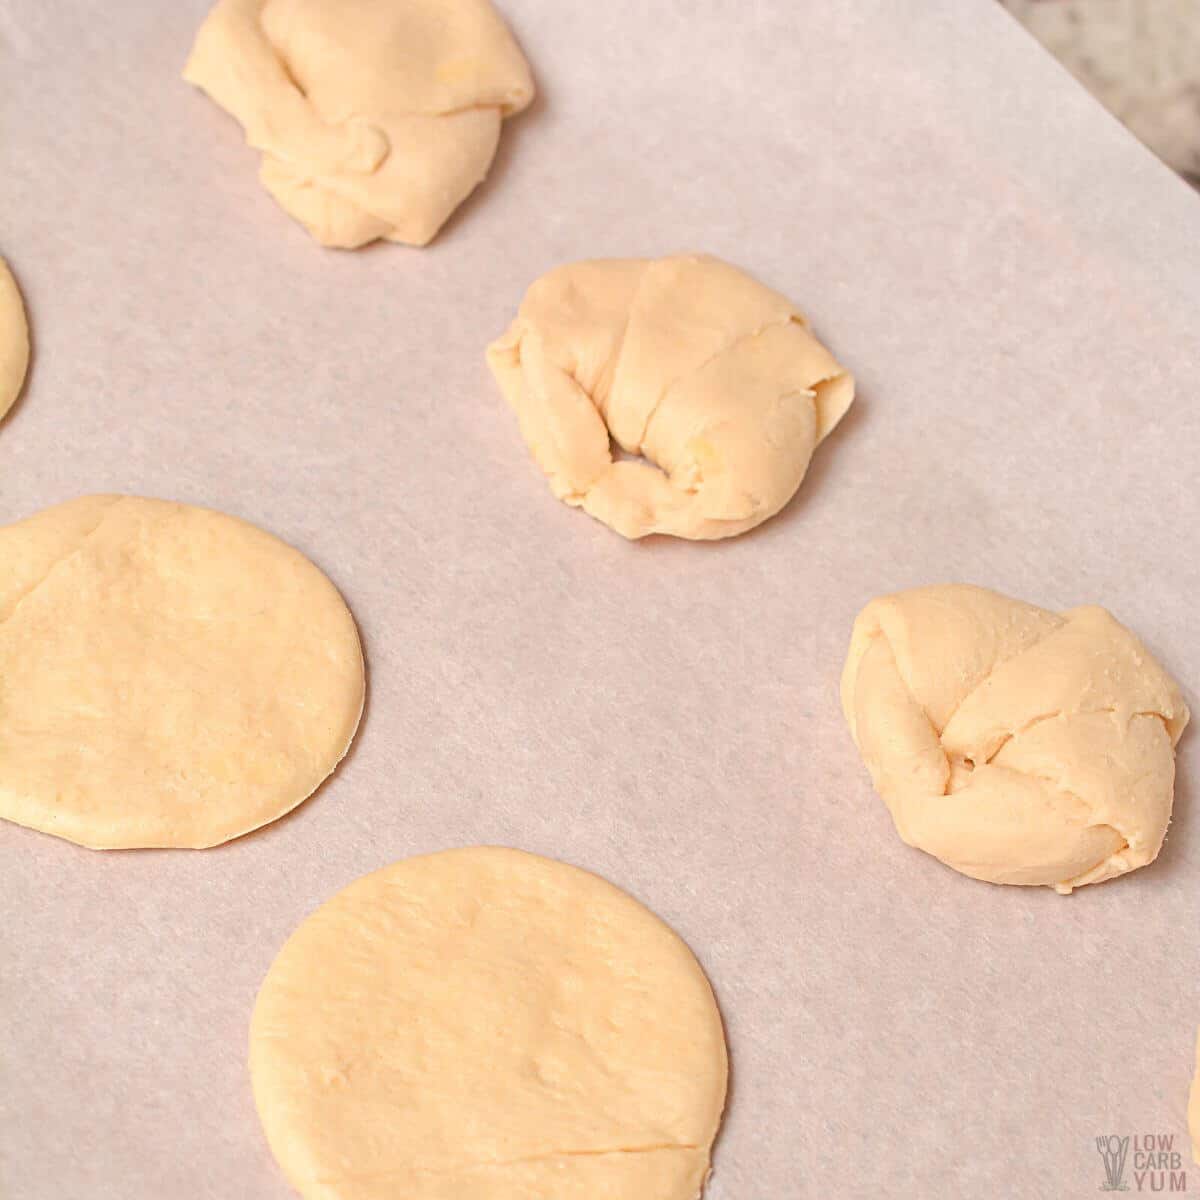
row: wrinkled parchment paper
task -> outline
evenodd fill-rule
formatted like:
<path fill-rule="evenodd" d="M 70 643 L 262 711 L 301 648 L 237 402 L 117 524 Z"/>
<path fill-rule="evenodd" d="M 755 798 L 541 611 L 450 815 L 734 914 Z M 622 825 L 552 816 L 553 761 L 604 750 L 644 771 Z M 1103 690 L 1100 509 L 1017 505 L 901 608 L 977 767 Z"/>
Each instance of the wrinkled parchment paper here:
<path fill-rule="evenodd" d="M 308 911 L 357 876 L 409 854 L 469 843 L 508 843 L 593 868 L 633 893 L 680 930 L 706 966 L 726 1016 L 734 1078 L 710 1196 L 715 1200 L 1094 1196 L 1105 1177 L 1094 1139 L 1108 1133 L 1185 1137 L 1184 1108 L 1200 1006 L 1200 735 L 1184 735 L 1175 821 L 1158 864 L 1073 897 L 972 883 L 899 842 L 844 729 L 835 689 L 854 614 L 872 594 L 937 580 L 969 580 L 1053 607 L 1101 601 L 1137 631 L 1197 701 L 1200 200 L 1141 148 L 988 0 L 655 3 L 501 0 L 542 88 L 535 110 L 508 125 L 492 176 L 428 250 L 321 251 L 263 192 L 237 126 L 178 76 L 206 1 L 0 0 L 0 243 L 28 299 L 36 352 L 26 395 L 0 430 L 0 523 L 83 492 L 128 491 L 212 506 L 249 518 L 302 548 L 340 585 L 360 623 L 370 667 L 370 702 L 354 751 L 328 785 L 287 819 L 216 851 L 95 853 L 0 822 L 0 1194 L 7 1200 L 283 1200 L 289 1193 L 262 1140 L 245 1069 L 247 1025 L 257 987 L 278 946 Z M 733 260 L 798 301 L 860 384 L 860 403 L 819 453 L 801 495 L 779 518 L 730 544 L 630 543 L 550 498 L 482 361 L 531 279 L 563 260 L 701 249 Z"/>

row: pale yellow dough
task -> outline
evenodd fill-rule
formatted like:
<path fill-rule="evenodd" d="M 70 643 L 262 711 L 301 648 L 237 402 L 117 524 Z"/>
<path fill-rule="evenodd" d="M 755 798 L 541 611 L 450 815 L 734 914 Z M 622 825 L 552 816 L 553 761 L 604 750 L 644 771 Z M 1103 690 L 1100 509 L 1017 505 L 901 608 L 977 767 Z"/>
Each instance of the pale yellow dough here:
<path fill-rule="evenodd" d="M 686 255 L 653 260 L 607 260 L 576 263 L 553 270 L 532 284 L 509 331 L 487 349 L 488 363 L 517 417 L 524 438 L 558 498 L 579 507 L 630 539 L 660 532 L 691 539 L 715 539 L 742 533 L 777 513 L 800 487 L 814 449 L 844 415 L 854 396 L 854 380 L 814 337 L 806 321 L 786 299 L 715 257 Z M 609 436 L 623 451 L 647 461 L 613 460 Z"/>
<path fill-rule="evenodd" d="M 94 848 L 213 846 L 276 819 L 310 795 L 345 754 L 359 721 L 364 697 L 363 662 L 354 621 L 332 583 L 298 551 L 243 521 L 201 508 L 133 497 L 92 496 L 60 505 L 0 530 L 0 817 Z"/>
<path fill-rule="evenodd" d="M 311 1200 L 695 1200 L 703 1186 L 726 1092 L 727 1064 L 721 1019 L 705 975 L 688 948 L 666 925 L 631 897 L 589 872 L 526 853 L 502 848 L 466 848 L 409 859 L 355 881 L 299 925 L 272 964 L 258 996 L 250 1031 L 250 1066 L 255 1099 L 271 1147 L 293 1188 Z"/>
<path fill-rule="evenodd" d="M 843 710 L 877 789 L 888 805 L 901 838 L 967 875 L 997 883 L 1053 886 L 1062 893 L 1126 873 L 1153 861 L 1162 845 L 1172 808 L 1175 746 L 1190 716 L 1178 688 L 1136 637 L 1100 607 L 1083 607 L 1056 614 L 978 587 L 937 584 L 874 600 L 857 616 L 842 681 Z"/>
<path fill-rule="evenodd" d="M 0 421 L 5 416 L 20 394 L 28 366 L 29 354 L 28 328 L 20 291 L 5 261 L 0 258 Z"/>
<path fill-rule="evenodd" d="M 263 153 L 260 179 L 280 204 L 324 245 L 352 248 L 380 238 L 424 246 L 486 174 L 495 153 L 503 118 L 527 107 L 535 93 L 528 66 L 507 28 L 487 0 L 219 0 L 200 29 L 183 75 L 242 123 L 248 144 Z"/>

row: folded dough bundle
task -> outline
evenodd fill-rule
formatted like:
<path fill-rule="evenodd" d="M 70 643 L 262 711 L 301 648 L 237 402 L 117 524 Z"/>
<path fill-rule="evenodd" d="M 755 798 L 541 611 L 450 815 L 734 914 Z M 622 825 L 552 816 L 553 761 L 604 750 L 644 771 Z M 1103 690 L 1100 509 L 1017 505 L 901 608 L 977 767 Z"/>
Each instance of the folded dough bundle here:
<path fill-rule="evenodd" d="M 260 179 L 281 205 L 323 244 L 351 249 L 379 238 L 419 245 L 429 242 L 452 212 L 485 176 L 495 153 L 503 118 L 528 106 L 535 93 L 528 66 L 517 45 L 488 0 L 219 0 L 200 29 L 184 74 L 243 125 L 249 145 L 264 152 Z"/>
<path fill-rule="evenodd" d="M 661 532 L 690 539 L 716 539 L 744 532 L 778 512 L 799 488 L 815 447 L 841 419 L 853 399 L 854 381 L 813 335 L 804 317 L 784 298 L 733 267 L 709 256 L 677 256 L 654 260 L 604 260 L 575 263 L 552 270 L 531 286 L 509 331 L 487 349 L 488 363 L 517 416 L 523 436 L 558 498 L 583 509 L 629 539 Z M 612 460 L 610 436 L 622 450 L 647 461 Z"/>
<path fill-rule="evenodd" d="M 1174 748 L 1190 716 L 1178 688 L 1135 636 L 1100 607 L 1081 607 L 1059 615 L 981 588 L 940 584 L 875 599 L 857 616 L 842 681 L 843 710 L 877 789 L 888 804 L 901 838 L 968 876 L 999 883 L 1053 886 L 1060 892 L 1111 878 L 1153 862 L 1163 842 L 1173 802 Z"/>

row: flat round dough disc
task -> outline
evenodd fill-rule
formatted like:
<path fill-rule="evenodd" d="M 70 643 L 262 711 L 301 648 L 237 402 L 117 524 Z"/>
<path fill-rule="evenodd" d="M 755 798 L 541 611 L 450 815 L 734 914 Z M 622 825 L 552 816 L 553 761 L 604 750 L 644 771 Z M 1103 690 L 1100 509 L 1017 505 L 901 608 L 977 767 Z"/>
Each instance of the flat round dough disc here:
<path fill-rule="evenodd" d="M 95 848 L 213 846 L 274 820 L 309 796 L 345 754 L 360 719 L 364 695 L 364 664 L 354 621 L 334 586 L 307 558 L 274 537 L 236 518 L 187 505 L 131 497 L 92 496 L 60 505 L 0 530 L 0 817 Z"/>
<path fill-rule="evenodd" d="M 355 881 L 305 920 L 282 948 L 260 990 L 251 1025 L 250 1064 L 255 1099 L 272 1149 L 293 1187 L 312 1200 L 695 1200 L 702 1189 L 725 1098 L 727 1067 L 721 1018 L 705 975 L 686 945 L 660 920 L 627 894 L 589 872 L 516 850 L 470 847 L 409 859 Z"/>
<path fill-rule="evenodd" d="M 28 366 L 29 352 L 28 328 L 22 298 L 16 283 L 4 260 L 0 258 L 0 420 L 4 417 L 15 402 L 21 390 Z"/>

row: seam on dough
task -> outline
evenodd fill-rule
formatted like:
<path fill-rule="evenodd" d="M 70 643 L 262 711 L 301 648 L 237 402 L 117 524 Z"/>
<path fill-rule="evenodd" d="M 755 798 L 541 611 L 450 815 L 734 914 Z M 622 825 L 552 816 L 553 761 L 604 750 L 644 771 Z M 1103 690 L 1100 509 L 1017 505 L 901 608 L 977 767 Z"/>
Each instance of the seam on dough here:
<path fill-rule="evenodd" d="M 616 440 L 605 412 L 601 410 L 593 392 L 583 386 L 574 369 L 563 366 L 559 368 L 587 399 L 599 417 L 609 440 L 608 455 L 610 468 L 617 460 L 612 451 L 612 445 Z M 584 502 L 593 488 L 597 486 L 607 471 L 607 467 L 583 489 L 573 491 L 561 497 L 564 502 L 578 506 Z M 620 341 L 613 361 L 611 380 L 615 381 L 626 346 L 631 321 L 627 318 L 622 329 Z M 640 281 L 634 297 L 634 302 L 644 283 Z M 520 365 L 520 342 L 517 343 L 518 365 Z"/>
<path fill-rule="evenodd" d="M 1019 728 L 1006 734 L 994 752 L 986 758 L 985 764 L 990 764 L 999 753 L 1014 739 L 1023 735 L 1036 726 L 1047 721 L 1070 716 L 1081 716 L 1101 714 L 1115 714 L 1122 711 L 1119 706 L 1109 705 L 1095 708 L 1084 708 L 1072 710 L 1069 714 L 1062 710 L 1037 716 L 1031 719 Z M 1166 729 L 1168 719 L 1162 714 L 1154 710 L 1130 712 L 1130 721 L 1137 717 L 1156 717 Z"/>
<path fill-rule="evenodd" d="M 287 81 L 313 112 L 314 118 L 328 125 L 316 110 L 309 97 L 308 91 L 298 79 L 288 58 L 281 48 L 271 39 L 262 23 L 260 14 L 258 27 L 264 41 L 270 49 L 277 61 Z"/>
<path fill-rule="evenodd" d="M 896 676 L 904 688 L 913 707 L 919 712 L 934 735 L 946 772 L 946 776 L 941 796 L 950 796 L 954 772 L 950 757 L 942 741 L 941 732 L 936 726 L 925 707 L 918 702 L 908 681 L 902 672 L 894 647 L 880 624 L 876 622 L 874 627 L 867 635 L 872 644 L 877 638 L 882 641 L 890 656 Z M 870 649 L 870 643 L 858 660 L 860 669 Z M 854 690 L 857 691 L 857 671 Z M 854 736 L 857 743 L 857 731 Z"/>
<path fill-rule="evenodd" d="M 816 417 L 816 392 L 811 388 L 806 388 L 793 391 L 787 391 L 776 397 L 769 418 L 774 419 L 787 402 L 802 398 L 812 401 L 814 408 L 814 418 Z M 773 436 L 769 425 L 764 425 L 764 434 L 767 444 L 774 449 L 781 449 L 786 444 L 779 441 Z M 826 381 L 821 379 L 814 387 Z M 816 423 L 814 419 L 814 428 Z"/>
<path fill-rule="evenodd" d="M 330 1184 L 340 1180 L 379 1180 L 412 1175 L 435 1176 L 450 1176 L 476 1171 L 555 1161 L 564 1158 L 581 1158 L 648 1154 L 666 1152 L 698 1152 L 702 1149 L 699 1145 L 686 1143 L 661 1143 L 642 1146 L 575 1150 L 552 1151 L 541 1154 L 497 1160 L 477 1160 L 446 1168 L 432 1168 L 413 1166 L 378 1172 L 344 1172 L 333 1175 L 322 1175 L 315 1180 L 322 1184 Z"/>
<path fill-rule="evenodd" d="M 1038 725 L 1064 716 L 1063 710 L 1057 710 L 1053 712 L 1042 714 L 1032 718 L 1019 728 L 1005 734 L 993 752 L 985 758 L 983 765 L 991 764 L 998 755 L 1014 738 L 1019 737 Z"/>
<path fill-rule="evenodd" d="M 1170 718 L 1158 711 L 1139 711 L 1131 714 L 1131 718 L 1141 716 L 1157 718 L 1161 723 L 1171 743 L 1173 750 L 1176 744 L 1171 734 L 1170 725 Z"/>
<path fill-rule="evenodd" d="M 1008 662 L 1014 661 L 1039 645 L 1046 639 L 1065 626 L 1066 620 L 1058 614 L 1050 613 L 1058 618 L 1064 623 L 1050 630 L 1015 654 L 997 660 L 981 681 L 969 692 L 960 701 L 948 715 L 942 729 L 938 731 L 940 737 L 942 732 L 952 721 L 960 709 L 975 692 L 985 685 L 998 668 Z M 908 686 L 908 680 L 904 679 L 906 686 Z M 904 678 L 902 670 L 900 677 Z"/>
<path fill-rule="evenodd" d="M 741 335 L 684 374 L 670 381 L 662 388 L 659 398 L 652 407 L 644 422 L 641 436 L 638 443 L 638 454 L 651 462 L 655 462 L 644 453 L 643 446 L 649 434 L 651 423 L 672 391 L 683 382 L 697 374 L 721 357 L 733 351 L 744 343 L 760 336 L 770 329 L 789 325 L 794 322 L 800 323 L 794 314 L 789 314 L 786 320 L 772 321 Z M 817 383 L 826 382 L 818 379 Z"/>
<path fill-rule="evenodd" d="M 610 401 L 612 386 L 617 380 L 627 347 L 629 333 L 632 323 L 633 315 L 654 261 L 650 260 L 644 265 L 628 309 L 628 314 L 623 325 L 619 344 L 613 357 L 609 396 Z M 609 432 L 610 440 L 615 440 L 612 435 L 611 427 L 605 415 L 601 413 L 601 418 Z M 644 438 L 645 429 L 649 418 L 643 424 L 643 437 L 639 439 L 637 453 L 641 456 L 641 442 Z M 599 406 L 592 394 L 581 388 L 589 397 L 599 413 Z"/>
<path fill-rule="evenodd" d="M 1122 839 L 1122 845 L 1086 870 L 1054 886 L 1071 889 L 1081 880 L 1095 872 L 1101 867 L 1132 848 L 1132 841 L 1128 831 L 1113 823 L 1112 819 L 1101 821 L 1094 820 L 1097 813 L 1097 805 L 1077 793 L 1066 788 L 1057 780 L 1043 773 L 1022 771 L 1022 774 L 1047 784 L 1059 792 L 1082 804 L 1093 819 L 1084 824 L 1084 828 L 1109 828 Z M 1109 705 L 1093 709 L 1080 710 L 1078 715 L 1119 712 L 1118 707 Z M 1157 717 L 1166 727 L 1166 720 L 1160 713 L 1153 711 L 1141 711 L 1130 714 L 1130 721 L 1135 717 Z M 1048 718 L 1043 717 L 1027 723 L 1026 729 Z M 1145 773 L 1134 781 L 1144 778 Z"/>
<path fill-rule="evenodd" d="M 334 133 L 349 131 L 351 121 L 360 121 L 363 126 L 380 135 L 388 146 L 387 152 L 375 167 L 365 172 L 351 171 L 353 175 L 374 176 L 386 162 L 391 153 L 391 143 L 384 130 L 365 115 L 353 112 L 338 122 L 331 122 L 318 110 L 310 97 L 309 92 L 297 76 L 289 59 L 283 51 L 268 35 L 259 18 L 258 28 L 263 40 L 275 58 L 286 80 L 310 111 L 313 121 Z M 302 182 L 317 185 L 319 181 L 327 177 L 327 173 L 314 171 L 306 164 L 281 157 L 264 148 L 260 151 L 266 157 L 272 157 L 282 165 L 301 173 Z M 356 205 L 359 210 L 370 216 L 376 215 Z M 333 191 L 325 183 L 319 183 L 328 190 Z"/>
<path fill-rule="evenodd" d="M 592 394 L 580 382 L 572 369 L 552 363 L 553 368 L 560 371 L 573 383 L 592 405 L 600 419 L 609 437 L 609 468 L 613 463 L 611 448 L 612 435 L 604 416 L 600 411 Z M 529 330 L 522 322 L 520 330 L 511 347 L 522 390 L 527 389 L 529 384 L 522 369 L 523 363 L 523 341 Z M 591 481 L 582 491 L 576 490 L 565 491 L 560 498 L 565 504 L 577 506 L 581 504 L 592 489 L 605 474 L 603 470 L 600 475 Z M 539 461 L 538 465 L 552 485 L 560 472 L 551 472 L 542 467 Z M 562 449 L 556 438 L 551 438 L 555 451 L 563 458 Z M 517 320 L 521 321 L 519 313 Z"/>
<path fill-rule="evenodd" d="M 1130 848 L 1131 842 L 1128 833 L 1110 820 L 1096 820 L 1097 805 L 1078 793 L 1064 786 L 1060 781 L 1045 773 L 1022 770 L 1019 774 L 1046 784 L 1062 795 L 1079 804 L 1088 811 L 1089 820 L 1081 823 L 1081 828 L 1110 828 L 1123 840 L 1123 845 L 1101 860 L 1072 878 L 1077 879 L 1095 870 L 1103 863 Z M 1070 886 L 1071 880 L 1063 880 L 1059 886 Z"/>
<path fill-rule="evenodd" d="M 1063 786 L 1060 781 L 1045 773 L 1029 771 L 1016 772 L 1027 778 L 1036 780 L 1050 787 L 1057 793 L 1080 805 L 1087 811 L 1089 819 L 1079 824 L 1081 829 L 1102 828 L 1110 829 L 1122 840 L 1122 844 L 1109 854 L 1068 879 L 1061 880 L 1050 886 L 1071 889 L 1082 879 L 1096 871 L 1105 864 L 1130 849 L 1131 843 L 1128 834 L 1110 820 L 1100 821 L 1095 819 L 1097 806 L 1079 794 Z M 974 865 L 983 866 L 988 864 L 975 864 L 967 863 L 968 866 Z"/>
<path fill-rule="evenodd" d="M 771 321 L 740 335 L 731 342 L 703 360 L 689 371 L 666 383 L 646 416 L 633 454 L 662 473 L 672 487 L 682 495 L 696 495 L 699 487 L 679 487 L 656 459 L 645 452 L 645 443 L 649 436 L 652 423 L 673 390 L 683 382 L 706 368 L 713 362 L 749 341 L 761 336 L 770 329 L 795 323 L 808 330 L 808 324 L 796 313 L 791 313 L 781 320 Z M 617 379 L 626 348 L 633 314 L 649 273 L 648 267 L 638 285 L 629 308 L 630 316 L 625 323 L 618 348 L 613 360 L 612 379 Z M 603 422 L 611 440 L 615 440 L 610 423 L 591 392 L 582 386 L 572 370 L 566 372 L 593 405 Z M 835 371 L 814 381 L 804 393 L 815 399 L 815 388 L 837 377 L 842 371 Z M 566 502 L 577 501 L 582 502 L 600 480 L 596 479 L 583 491 L 563 498 Z M 732 524 L 744 518 L 726 518 L 723 523 Z M 609 451 L 611 462 L 617 461 Z"/>
<path fill-rule="evenodd" d="M 1130 849 L 1130 842 L 1122 830 L 1108 822 L 1100 822 L 1087 826 L 1087 828 L 1106 828 L 1111 830 L 1122 839 L 1122 845 L 1115 850 L 1109 855 L 1101 859 L 1085 870 L 1070 878 L 1059 882 L 1055 887 L 1060 888 L 1073 889 L 1081 880 L 1097 871 L 1113 859 Z"/>
<path fill-rule="evenodd" d="M 618 1156 L 680 1151 L 693 1152 L 701 1149 L 698 1145 L 683 1143 L 657 1143 L 642 1146 L 553 1151 L 542 1154 L 495 1161 L 484 1161 L 472 1164 L 471 1167 L 503 1167 L 556 1160 L 562 1158 Z"/>
<path fill-rule="evenodd" d="M 1088 823 L 1083 828 L 1109 829 L 1119 837 L 1123 839 L 1123 844 L 1110 855 L 1104 857 L 1069 879 L 1059 881 L 1055 884 L 1049 885 L 1055 887 L 1074 887 L 1079 880 L 1092 873 L 1112 858 L 1129 849 L 1129 844 L 1120 829 L 1107 822 Z M 956 860 L 960 865 L 973 868 L 990 868 L 993 864 L 986 862 L 976 862 L 969 860 Z"/>
<path fill-rule="evenodd" d="M 1121 838 L 1123 844 L 1107 856 L 1070 879 L 1061 881 L 1055 887 L 1073 887 L 1074 882 L 1095 871 L 1103 864 L 1128 850 L 1131 845 L 1129 834 L 1110 820 L 1101 821 L 1095 820 L 1098 806 L 1087 798 L 1064 786 L 1060 780 L 1045 772 L 1019 770 L 1022 776 L 1042 782 L 1086 809 L 1090 819 L 1083 823 L 1082 828 L 1109 828 Z M 991 764 L 1000 751 L 1014 739 L 1040 724 L 1064 716 L 1062 710 L 1033 717 L 1019 729 L 1007 735 L 993 753 L 985 761 L 985 765 Z M 1118 712 L 1116 706 L 1079 710 L 1071 715 L 1083 715 Z M 1132 716 L 1160 716 L 1160 713 L 1133 713 Z"/>
<path fill-rule="evenodd" d="M 12 603 L 7 612 L 0 613 L 0 627 L 14 617 L 22 604 L 32 595 L 44 585 L 57 568 L 84 548 L 105 522 L 116 506 L 120 504 L 124 497 L 114 497 L 106 506 L 98 521 L 80 537 L 78 541 L 51 563 L 42 576 L 16 598 Z"/>
<path fill-rule="evenodd" d="M 616 440 L 606 414 L 601 408 L 593 392 L 584 387 L 574 369 L 563 368 L 564 372 L 591 404 L 602 424 L 608 437 L 608 455 L 610 468 L 617 460 L 611 448 Z M 630 323 L 627 319 L 622 330 L 621 339 L 614 362 L 611 380 L 615 381 L 625 346 Z M 584 490 L 573 494 L 573 498 L 582 502 L 605 474 L 603 470 L 600 475 L 593 479 Z"/>

